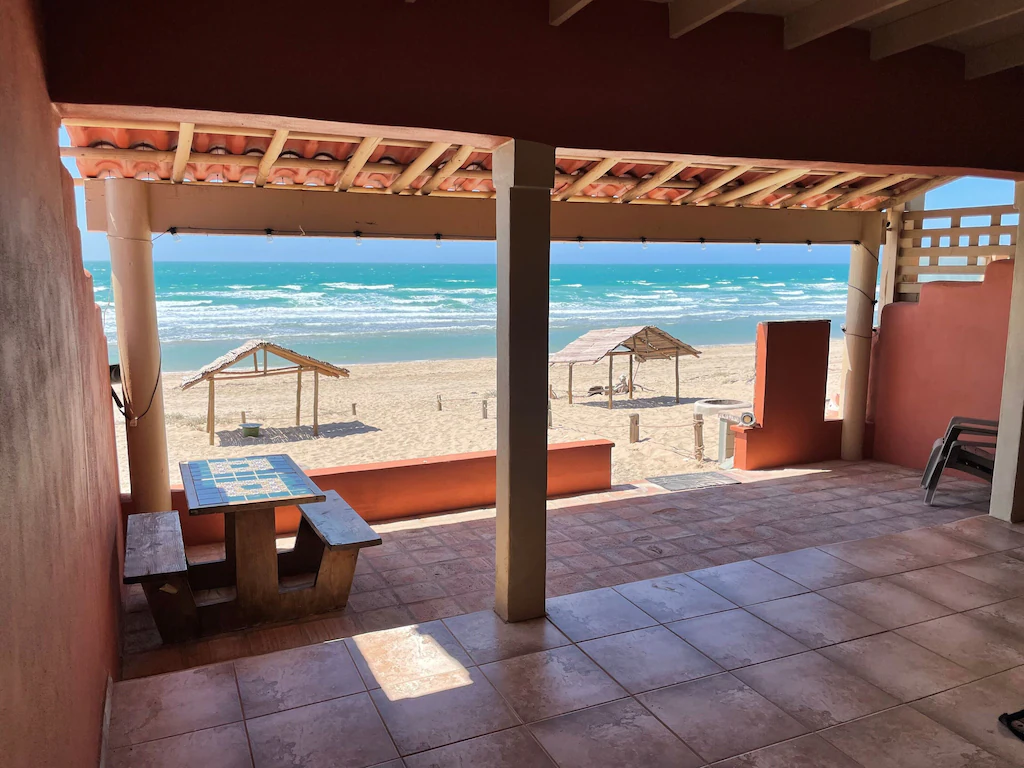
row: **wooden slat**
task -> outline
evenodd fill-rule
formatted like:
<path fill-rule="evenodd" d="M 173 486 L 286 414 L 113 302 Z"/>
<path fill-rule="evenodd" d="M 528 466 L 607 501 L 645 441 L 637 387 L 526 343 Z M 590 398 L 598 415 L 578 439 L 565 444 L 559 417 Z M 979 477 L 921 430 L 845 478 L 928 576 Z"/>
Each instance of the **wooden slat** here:
<path fill-rule="evenodd" d="M 972 238 L 986 235 L 997 238 L 1003 235 L 1015 235 L 1018 229 L 1017 225 L 999 225 L 995 226 L 976 226 L 921 229 L 912 230 L 915 239 L 929 237 L 935 239 L 942 237 L 958 238 L 968 236 Z M 905 238 L 910 237 L 905 234 Z"/>
<path fill-rule="evenodd" d="M 434 142 L 427 148 L 414 160 L 405 169 L 391 184 L 386 191 L 392 194 L 398 194 L 407 188 L 415 179 L 426 171 L 438 157 L 448 150 L 451 145 L 447 142 Z"/>
<path fill-rule="evenodd" d="M 334 186 L 334 191 L 346 191 L 351 188 L 356 176 L 364 167 L 372 154 L 381 143 L 383 137 L 367 137 L 362 139 Z"/>
<path fill-rule="evenodd" d="M 469 145 L 463 145 L 456 152 L 444 165 L 437 170 L 434 174 L 418 191 L 419 194 L 428 195 L 434 191 L 439 185 L 449 178 L 459 170 L 471 154 L 475 151 L 473 146 Z"/>
<path fill-rule="evenodd" d="M 897 294 L 919 294 L 921 290 L 921 284 L 914 282 L 897 282 L 895 289 Z"/>
<path fill-rule="evenodd" d="M 794 207 L 803 203 L 804 201 L 812 199 L 859 178 L 864 174 L 857 172 L 845 172 L 826 178 L 809 188 L 782 202 L 782 207 Z"/>
<path fill-rule="evenodd" d="M 950 0 L 873 30 L 871 34 L 871 59 L 877 60 L 920 46 L 930 44 L 965 31 L 1002 20 L 1024 10 L 1024 0 Z"/>
<path fill-rule="evenodd" d="M 782 176 L 778 181 L 768 186 L 759 192 L 746 198 L 741 198 L 738 203 L 746 205 L 760 205 L 764 203 L 767 198 L 789 184 L 791 182 Z"/>
<path fill-rule="evenodd" d="M 970 246 L 901 247 L 900 252 L 901 256 L 910 259 L 928 258 L 959 257 L 975 258 L 980 257 L 1014 257 L 1016 248 L 1014 244 L 1006 245 L 997 245 Z"/>
<path fill-rule="evenodd" d="M 185 573 L 188 569 L 178 511 L 167 511 L 150 513 L 134 514 L 128 516 L 125 542 L 124 583 L 138 583 L 173 574 Z"/>
<path fill-rule="evenodd" d="M 914 274 L 984 274 L 986 267 L 985 265 L 919 265 L 915 266 L 901 268 L 899 274 L 909 273 Z"/>
<path fill-rule="evenodd" d="M 866 197 L 899 184 L 911 178 L 913 174 L 896 174 L 887 176 L 853 190 L 827 203 L 820 207 L 831 210 L 838 208 L 860 198 Z"/>
<path fill-rule="evenodd" d="M 998 206 L 985 206 L 915 211 L 909 211 L 904 214 L 904 221 L 910 221 L 917 222 L 930 219 L 950 218 L 957 217 L 984 216 L 988 215 L 997 216 L 1017 214 L 1016 208 L 1012 205 L 1000 205 Z"/>
<path fill-rule="evenodd" d="M 172 183 L 182 183 L 184 179 L 184 175 L 190 154 L 195 126 L 191 123 L 184 122 L 179 125 L 177 144 L 174 157 L 171 176 Z"/>
<path fill-rule="evenodd" d="M 560 201 L 573 196 L 586 187 L 600 179 L 609 170 L 620 161 L 618 158 L 613 157 L 602 159 L 596 162 L 593 166 L 580 176 L 574 177 L 574 181 L 566 188 L 557 192 L 551 196 L 553 201 Z"/>
<path fill-rule="evenodd" d="M 265 185 L 266 181 L 288 138 L 288 130 L 281 129 L 276 131 L 266 151 L 259 162 L 257 175 L 255 181 L 255 185 L 261 187 Z"/>
<path fill-rule="evenodd" d="M 847 27 L 907 2 L 907 0 L 843 0 L 839 3 L 832 0 L 819 0 L 818 2 L 798 10 L 785 17 L 784 28 L 784 48 L 789 50 L 805 44 L 843 28 Z"/>
<path fill-rule="evenodd" d="M 807 169 L 784 169 L 753 180 L 735 189 L 709 199 L 705 203 L 713 205 L 721 205 L 736 201 L 761 191 L 780 182 L 784 185 L 808 173 Z"/>
<path fill-rule="evenodd" d="M 908 202 L 913 199 L 935 189 L 954 181 L 960 177 L 952 176 L 940 176 L 927 180 L 911 189 L 897 195 L 888 198 L 881 207 L 888 208 Z"/>
<path fill-rule="evenodd" d="M 1024 66 L 1024 34 L 998 41 L 990 45 L 968 51 L 966 55 L 965 70 L 967 79 L 974 79 L 1015 67 Z"/>
<path fill-rule="evenodd" d="M 673 204 L 696 203 L 709 194 L 716 191 L 740 176 L 752 170 L 754 166 L 737 166 L 724 170 L 713 178 L 699 186 L 691 192 L 683 195 L 675 200 Z"/>
<path fill-rule="evenodd" d="M 559 26 L 585 7 L 593 0 L 549 0 L 549 23 L 553 26 Z"/>
<path fill-rule="evenodd" d="M 731 10 L 742 4 L 743 0 L 673 0 L 669 6 L 669 34 L 671 38 L 677 38 L 710 21 L 718 16 Z"/>
<path fill-rule="evenodd" d="M 645 180 L 633 188 L 622 195 L 619 199 L 619 203 L 628 203 L 637 198 L 645 195 L 657 188 L 686 169 L 688 163 L 684 161 L 671 163 L 657 172 L 649 179 Z"/>
<path fill-rule="evenodd" d="M 298 505 L 302 515 L 328 548 L 332 550 L 347 549 L 356 549 L 368 546 L 376 546 L 382 543 L 381 538 L 336 491 L 330 490 L 325 492 L 326 498 L 324 502 Z"/>

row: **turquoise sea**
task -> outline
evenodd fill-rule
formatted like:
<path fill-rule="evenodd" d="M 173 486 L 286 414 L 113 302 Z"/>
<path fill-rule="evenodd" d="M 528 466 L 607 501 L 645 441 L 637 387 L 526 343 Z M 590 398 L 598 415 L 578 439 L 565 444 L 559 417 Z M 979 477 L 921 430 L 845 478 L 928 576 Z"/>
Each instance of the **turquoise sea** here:
<path fill-rule="evenodd" d="M 155 262 L 158 311 L 164 370 L 191 371 L 250 338 L 266 338 L 322 359 L 342 364 L 491 356 L 495 355 L 496 269 L 488 264 Z M 550 293 L 550 348 L 553 352 L 589 329 L 651 323 L 694 345 L 753 342 L 757 322 L 772 319 L 830 318 L 837 336 L 845 307 L 847 266 L 839 264 L 599 264 L 553 264 Z M 93 275 L 97 301 L 104 309 L 104 321 L 113 360 L 117 355 L 109 262 L 86 262 Z"/>

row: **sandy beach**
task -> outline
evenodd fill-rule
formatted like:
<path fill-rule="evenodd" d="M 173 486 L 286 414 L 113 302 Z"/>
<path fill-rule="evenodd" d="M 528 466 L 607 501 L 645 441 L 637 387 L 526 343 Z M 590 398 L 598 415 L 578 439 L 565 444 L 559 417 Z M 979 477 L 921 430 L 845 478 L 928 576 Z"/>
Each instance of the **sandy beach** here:
<path fill-rule="evenodd" d="M 182 392 L 179 388 L 182 372 L 165 372 L 163 379 L 171 480 L 179 483 L 178 461 L 284 451 L 307 469 L 494 449 L 496 436 L 494 358 L 350 365 L 351 378 L 320 380 L 320 437 L 312 437 L 312 381 L 303 380 L 301 427 L 295 427 L 296 379 L 286 376 L 216 383 L 216 443 L 210 447 L 205 429 L 208 387 L 204 384 Z M 620 483 L 658 475 L 714 470 L 717 453 L 717 419 L 705 428 L 705 455 L 709 460 L 702 464 L 693 460 L 693 401 L 708 398 L 752 399 L 754 384 L 754 348 L 752 344 L 704 347 L 702 357 L 680 359 L 680 405 L 674 402 L 673 364 L 669 361 L 649 361 L 638 366 L 634 399 L 615 394 L 615 409 L 608 410 L 603 396 L 585 397 L 588 387 L 607 384 L 607 363 L 574 366 L 575 404 L 567 403 L 567 366 L 551 366 L 548 376 L 558 398 L 552 401 L 551 443 L 600 438 L 613 439 L 613 482 Z M 834 341 L 830 353 L 828 393 L 837 391 L 842 353 L 841 342 Z M 123 491 L 129 488 L 123 419 L 115 417 Z M 247 420 L 264 424 L 260 438 L 243 438 L 238 426 L 244 410 Z M 629 414 L 640 413 L 640 443 L 629 444 Z M 626 359 L 618 358 L 614 378 L 627 371 Z M 482 400 L 488 399 L 488 418 L 482 418 Z M 441 395 L 442 411 L 437 410 L 437 395 Z"/>

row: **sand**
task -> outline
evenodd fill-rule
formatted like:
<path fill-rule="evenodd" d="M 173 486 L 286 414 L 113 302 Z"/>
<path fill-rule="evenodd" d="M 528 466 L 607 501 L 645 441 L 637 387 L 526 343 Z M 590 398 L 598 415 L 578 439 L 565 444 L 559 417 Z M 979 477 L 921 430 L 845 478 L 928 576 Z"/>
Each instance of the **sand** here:
<path fill-rule="evenodd" d="M 291 375 L 216 384 L 216 443 L 210 447 L 206 430 L 207 384 L 180 391 L 181 373 L 164 373 L 164 394 L 172 484 L 180 482 L 178 462 L 191 459 L 250 455 L 271 452 L 286 452 L 305 468 L 328 467 L 494 449 L 496 440 L 495 359 L 470 359 L 348 366 L 350 379 L 320 379 L 320 437 L 312 437 L 312 375 L 304 375 L 302 395 L 302 426 L 295 427 L 296 381 Z M 675 404 L 673 362 L 651 360 L 638 367 L 634 400 L 616 394 L 614 409 L 608 411 L 606 396 L 585 397 L 588 387 L 607 384 L 607 363 L 574 366 L 575 404 L 569 405 L 566 395 L 567 366 L 552 366 L 548 377 L 558 397 L 551 401 L 553 425 L 549 432 L 550 443 L 600 438 L 613 439 L 613 482 L 622 483 L 660 475 L 715 470 L 718 426 L 716 418 L 705 427 L 705 463 L 694 461 L 693 401 L 710 398 L 752 399 L 754 386 L 754 345 L 727 345 L 705 348 L 701 357 L 680 359 L 680 404 Z M 115 417 L 123 491 L 129 487 L 123 418 Z M 833 342 L 830 355 L 828 393 L 837 392 L 842 343 Z M 239 426 L 243 410 L 247 420 L 263 423 L 261 438 L 242 438 Z M 640 442 L 629 444 L 629 417 L 633 412 L 640 415 Z M 615 363 L 615 380 L 628 369 L 625 357 Z M 482 418 L 482 400 L 488 399 L 487 419 Z M 441 395 L 442 411 L 437 408 L 437 395 Z"/>

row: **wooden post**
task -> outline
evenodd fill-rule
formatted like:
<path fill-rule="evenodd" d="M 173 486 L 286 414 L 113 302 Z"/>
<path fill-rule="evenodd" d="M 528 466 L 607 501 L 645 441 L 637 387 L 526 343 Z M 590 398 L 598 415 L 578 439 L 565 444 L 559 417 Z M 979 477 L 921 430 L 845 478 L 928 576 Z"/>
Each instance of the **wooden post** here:
<path fill-rule="evenodd" d="M 215 398 L 214 377 L 209 378 L 208 399 L 207 429 L 209 437 L 209 445 L 214 445 L 215 419 Z"/>
<path fill-rule="evenodd" d="M 263 371 L 266 375 L 268 369 L 267 360 L 268 355 L 267 354 L 267 350 L 263 348 Z"/>
<path fill-rule="evenodd" d="M 537 343 L 548 338 L 551 190 L 553 185 L 554 149 L 550 146 L 515 139 L 497 148 L 493 154 L 493 179 L 496 190 L 497 290 L 497 415 L 496 508 L 496 572 L 495 611 L 504 621 L 519 621 L 542 617 L 545 613 L 547 449 L 546 419 L 548 356 L 546 343 Z"/>
<path fill-rule="evenodd" d="M 302 378 L 302 370 L 300 366 L 297 372 L 297 384 L 296 407 L 296 426 L 300 426 L 301 422 L 301 400 Z"/>
<path fill-rule="evenodd" d="M 570 405 L 573 404 L 573 364 L 570 363 L 568 369 L 568 402 Z"/>
<path fill-rule="evenodd" d="M 1014 269 L 1011 296 L 1006 355 L 1004 367 L 999 419 L 999 425 L 990 510 L 992 516 L 1014 523 L 1024 522 L 1024 444 L 1024 258 L 1021 266 Z M 1024 211 L 1024 182 L 1017 182 L 1015 189 L 1015 204 L 1018 211 Z M 1024 214 L 1018 226 L 1016 243 L 1024 243 Z"/>
<path fill-rule="evenodd" d="M 111 261 L 111 274 L 122 385 L 129 405 L 126 435 L 131 490 L 135 513 L 171 510 L 167 444 L 161 371 L 161 357 L 158 331 L 149 210 L 148 183 L 133 179 L 107 179 L 105 183 L 106 221 Z"/>
<path fill-rule="evenodd" d="M 680 401 L 679 367 L 679 350 L 677 350 L 674 358 L 675 376 L 675 401 L 678 405 Z"/>
<path fill-rule="evenodd" d="M 550 400 L 548 400 L 547 409 L 547 428 L 551 428 L 553 425 L 553 418 L 551 404 Z"/>
<path fill-rule="evenodd" d="M 629 440 L 630 444 L 639 442 L 639 414 L 630 414 L 629 419 Z"/>
<path fill-rule="evenodd" d="M 314 369 L 313 409 L 313 435 L 318 437 L 319 433 L 318 415 L 319 395 L 319 372 Z"/>
<path fill-rule="evenodd" d="M 442 407 L 442 401 L 441 396 L 439 393 L 437 396 L 437 409 L 439 412 L 443 410 Z"/>
<path fill-rule="evenodd" d="M 634 369 L 634 361 L 632 352 L 629 356 L 628 383 L 628 398 L 632 401 L 634 389 L 633 385 Z"/>
<path fill-rule="evenodd" d="M 901 204 L 893 207 L 887 211 L 885 240 L 880 268 L 880 282 L 879 311 L 895 300 L 895 287 L 898 261 L 899 245 L 903 224 L 903 216 L 907 205 Z"/>
<path fill-rule="evenodd" d="M 357 415 L 356 403 L 352 403 L 351 405 L 352 415 L 355 416 Z"/>
<path fill-rule="evenodd" d="M 241 411 L 241 423 L 247 423 L 246 417 L 246 413 L 245 411 Z"/>
<path fill-rule="evenodd" d="M 483 419 L 487 419 L 487 400 L 485 399 L 483 400 L 482 401 L 482 417 Z"/>
<path fill-rule="evenodd" d="M 608 356 L 609 361 L 608 384 L 608 402 L 607 406 L 609 410 L 613 408 L 613 394 L 614 390 L 613 375 L 613 368 L 614 356 L 610 354 Z"/>
<path fill-rule="evenodd" d="M 877 227 L 866 227 L 861 242 L 852 246 L 845 328 L 844 360 L 841 381 L 842 386 L 841 403 L 843 412 L 841 459 L 856 461 L 862 460 L 865 426 L 876 285 L 878 274 L 880 246 L 883 228 L 881 213 Z"/>
<path fill-rule="evenodd" d="M 696 462 L 702 462 L 704 458 L 704 437 L 703 433 L 704 419 L 702 414 L 694 414 L 694 454 Z"/>
<path fill-rule="evenodd" d="M 259 372 L 259 366 L 258 362 L 257 353 L 255 352 L 254 351 L 253 356 L 254 372 Z"/>

